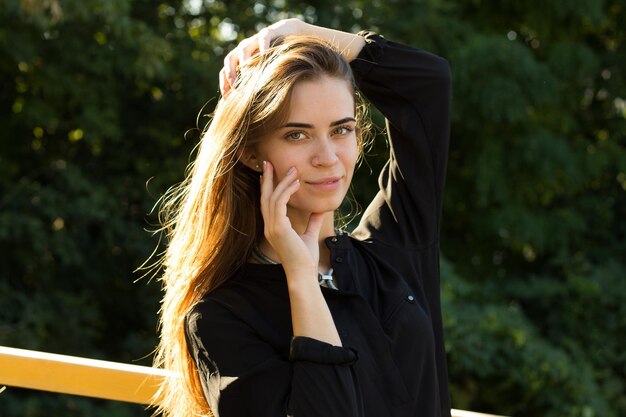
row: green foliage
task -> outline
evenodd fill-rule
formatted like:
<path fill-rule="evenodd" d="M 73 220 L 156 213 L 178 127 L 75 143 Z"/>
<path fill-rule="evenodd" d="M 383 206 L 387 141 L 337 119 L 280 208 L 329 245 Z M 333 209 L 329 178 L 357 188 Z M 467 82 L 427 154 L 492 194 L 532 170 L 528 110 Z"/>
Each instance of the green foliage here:
<path fill-rule="evenodd" d="M 123 1 L 53 2 L 7 3 L 0 10 L 0 72 L 9 83 L 0 92 L 0 124 L 4 127 L 0 142 L 0 249 L 2 256 L 0 304 L 0 345 L 25 348 L 148 365 L 156 342 L 156 316 L 160 294 L 159 285 L 133 281 L 141 276 L 132 272 L 149 256 L 156 243 L 143 229 L 156 220 L 146 214 L 168 186 L 181 179 L 193 142 L 184 140 L 184 132 L 194 125 L 196 112 L 217 90 L 215 86 L 216 62 L 207 63 L 206 55 L 214 43 L 192 38 L 187 31 L 192 17 L 178 10 Z M 0 415 L 96 415 L 88 399 L 54 400 L 34 393 L 10 388 L 1 396 Z M 122 405 L 108 404 L 101 409 L 128 416 Z M 55 7 L 62 7 L 60 16 L 53 13 Z"/>
<path fill-rule="evenodd" d="M 517 416 L 614 417 L 626 415 L 626 355 L 626 288 L 621 282 L 626 271 L 626 105 L 624 27 L 626 8 L 618 0 L 501 2 L 493 0 L 294 1 L 290 0 L 174 2 L 10 0 L 0 3 L 0 126 L 0 267 L 0 344 L 147 365 L 155 340 L 160 287 L 134 272 L 158 244 L 145 230 L 157 221 L 149 212 L 160 195 L 180 178 L 217 94 L 217 74 L 226 51 L 266 23 L 297 15 L 312 23 L 354 31 L 373 28 L 389 38 L 424 48 L 449 58 L 453 71 L 454 92 L 452 137 L 442 228 L 442 297 L 454 407 Z M 140 406 L 9 388 L 0 397 L 1 416 L 86 415 L 138 416 L 150 414 Z M 363 207 L 376 190 L 374 178 L 389 149 L 379 139 L 354 181 L 354 197 Z M 381 126 L 381 116 L 373 111 L 373 120 Z"/>
<path fill-rule="evenodd" d="M 508 415 L 564 416 L 615 415 L 615 400 L 619 401 L 621 393 L 617 391 L 623 382 L 612 380 L 616 388 L 610 395 L 595 374 L 604 367 L 582 352 L 586 337 L 579 333 L 594 333 L 594 342 L 600 342 L 607 336 L 602 330 L 596 331 L 597 323 L 576 321 L 582 319 L 590 321 L 588 309 L 601 299 L 601 294 L 589 295 L 591 284 L 584 280 L 557 285 L 550 277 L 531 278 L 531 285 L 514 281 L 493 280 L 481 288 L 469 283 L 454 273 L 448 260 L 443 260 L 442 265 L 443 286 L 442 294 L 451 375 L 457 375 L 452 384 L 452 395 L 459 407 L 486 410 Z M 556 336 L 566 326 L 572 326 L 571 330 L 577 333 L 569 341 Z M 561 304 L 563 299 L 576 303 L 580 298 L 588 298 L 585 307 Z M 533 309 L 544 303 L 542 314 L 534 314 Z M 605 306 L 594 307 L 598 314 L 605 314 Z M 487 300 L 484 293 L 492 294 Z M 603 372 L 612 372 L 605 368 Z"/>

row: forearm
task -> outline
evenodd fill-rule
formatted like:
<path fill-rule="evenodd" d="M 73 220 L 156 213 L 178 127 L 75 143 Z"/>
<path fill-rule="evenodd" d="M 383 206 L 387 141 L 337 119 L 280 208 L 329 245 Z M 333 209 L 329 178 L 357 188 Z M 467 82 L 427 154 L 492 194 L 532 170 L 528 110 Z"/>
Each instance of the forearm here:
<path fill-rule="evenodd" d="M 293 332 L 294 336 L 303 336 L 322 341 L 335 346 L 342 346 L 341 340 L 339 336 L 332 316 L 317 280 L 317 276 L 312 276 L 308 279 L 296 273 L 287 273 L 287 277 L 291 307 L 292 322 Z"/>
<path fill-rule="evenodd" d="M 327 41 L 339 50 L 347 61 L 350 62 L 356 58 L 365 44 L 363 37 L 350 33 L 314 25 L 299 21 L 302 28 L 302 34 L 318 37 Z"/>

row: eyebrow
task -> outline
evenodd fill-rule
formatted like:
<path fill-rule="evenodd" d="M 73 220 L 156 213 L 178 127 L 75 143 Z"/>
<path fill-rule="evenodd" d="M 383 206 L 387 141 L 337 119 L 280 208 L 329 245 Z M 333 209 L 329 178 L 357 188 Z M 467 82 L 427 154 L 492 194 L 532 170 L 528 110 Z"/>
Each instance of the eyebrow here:
<path fill-rule="evenodd" d="M 291 123 L 287 123 L 284 125 L 280 127 L 283 128 L 294 127 L 299 128 L 311 128 L 315 127 L 311 124 L 306 123 L 290 122 Z M 355 118 L 351 117 L 347 117 L 330 123 L 330 127 L 332 127 L 343 124 L 349 122 L 356 122 Z"/>

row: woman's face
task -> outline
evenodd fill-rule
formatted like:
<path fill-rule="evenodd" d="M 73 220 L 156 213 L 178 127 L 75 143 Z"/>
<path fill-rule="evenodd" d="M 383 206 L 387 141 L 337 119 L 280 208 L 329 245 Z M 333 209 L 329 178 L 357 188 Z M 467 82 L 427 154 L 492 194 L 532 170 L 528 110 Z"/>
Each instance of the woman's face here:
<path fill-rule="evenodd" d="M 284 178 L 290 167 L 295 167 L 300 184 L 298 191 L 291 196 L 288 205 L 291 213 L 298 211 L 306 214 L 332 211 L 338 208 L 346 195 L 352 178 L 358 154 L 354 98 L 348 83 L 341 79 L 325 76 L 319 79 L 299 82 L 294 87 L 291 98 L 289 115 L 286 123 L 258 144 L 256 148 L 256 156 L 259 161 L 268 160 L 274 167 L 274 186 Z"/>

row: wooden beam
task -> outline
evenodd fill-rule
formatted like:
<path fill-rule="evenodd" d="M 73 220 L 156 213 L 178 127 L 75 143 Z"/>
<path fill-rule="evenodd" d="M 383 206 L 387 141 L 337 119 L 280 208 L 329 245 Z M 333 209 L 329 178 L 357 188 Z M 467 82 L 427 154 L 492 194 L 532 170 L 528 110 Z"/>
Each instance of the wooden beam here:
<path fill-rule="evenodd" d="M 0 347 L 0 385 L 5 385 L 46 391 L 145 404 L 149 404 L 161 381 L 168 373 L 160 369 L 56 354 L 4 347 Z"/>

